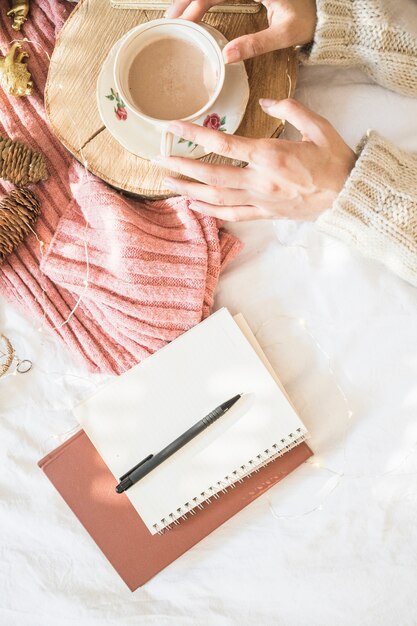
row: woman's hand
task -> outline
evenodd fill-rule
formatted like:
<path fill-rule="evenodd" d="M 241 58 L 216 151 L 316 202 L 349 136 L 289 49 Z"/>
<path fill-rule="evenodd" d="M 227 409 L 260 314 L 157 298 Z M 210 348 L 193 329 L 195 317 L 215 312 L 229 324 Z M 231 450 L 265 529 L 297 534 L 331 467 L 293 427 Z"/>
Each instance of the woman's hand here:
<path fill-rule="evenodd" d="M 227 134 L 185 122 L 172 122 L 168 127 L 175 135 L 204 146 L 210 151 L 233 159 L 248 162 L 247 167 L 243 168 L 227 165 L 217 165 L 180 157 L 158 157 L 154 162 L 161 166 L 202 182 L 192 182 L 170 177 L 163 181 L 166 187 L 191 199 L 190 207 L 196 211 L 229 221 L 285 218 L 299 220 L 313 220 L 330 207 L 342 188 L 356 161 L 355 154 L 326 119 L 314 113 L 295 100 L 289 99 L 281 101 L 261 100 L 261 105 L 265 112 L 276 118 L 287 120 L 299 130 L 303 141 L 291 141 L 276 139 L 251 139 Z"/>
<path fill-rule="evenodd" d="M 316 0 L 261 0 L 267 11 L 269 27 L 259 32 L 242 36 L 228 43 L 224 48 L 223 52 L 226 63 L 232 63 L 275 50 L 308 43 L 313 39 L 316 25 Z M 183 17 L 192 21 L 200 21 L 207 10 L 224 0 L 173 0 L 173 4 L 167 9 L 165 16 L 171 18 Z"/>

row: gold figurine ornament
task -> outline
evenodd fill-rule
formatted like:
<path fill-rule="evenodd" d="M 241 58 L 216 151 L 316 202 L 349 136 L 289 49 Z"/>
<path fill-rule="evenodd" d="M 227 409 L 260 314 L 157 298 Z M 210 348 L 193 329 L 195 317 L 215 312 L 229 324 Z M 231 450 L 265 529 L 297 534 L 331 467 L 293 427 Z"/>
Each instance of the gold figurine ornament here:
<path fill-rule="evenodd" d="M 13 30 L 19 31 L 26 20 L 29 12 L 29 0 L 10 0 L 10 5 L 11 7 L 7 14 L 8 16 L 12 17 L 13 21 L 12 26 Z"/>
<path fill-rule="evenodd" d="M 6 93 L 10 95 L 19 97 L 32 95 L 33 89 L 33 83 L 26 64 L 24 60 L 28 58 L 28 53 L 20 50 L 21 46 L 21 42 L 14 42 L 5 57 L 0 55 L 0 84 Z"/>

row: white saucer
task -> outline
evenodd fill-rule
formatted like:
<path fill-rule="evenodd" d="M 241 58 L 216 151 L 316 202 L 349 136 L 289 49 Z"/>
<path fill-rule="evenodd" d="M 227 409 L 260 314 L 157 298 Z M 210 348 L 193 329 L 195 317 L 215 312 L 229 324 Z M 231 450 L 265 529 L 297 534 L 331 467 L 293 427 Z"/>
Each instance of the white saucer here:
<path fill-rule="evenodd" d="M 115 139 L 128 151 L 142 158 L 149 160 L 160 154 L 161 133 L 157 128 L 127 109 L 116 93 L 113 72 L 115 56 L 121 43 L 119 40 L 112 48 L 103 65 L 97 82 L 97 102 L 101 118 L 106 127 Z M 226 65 L 226 70 L 224 86 L 212 109 L 206 114 L 197 119 L 195 123 L 214 127 L 223 132 L 234 133 L 240 125 L 244 115 L 249 97 L 249 85 L 244 63 L 240 62 L 232 65 Z M 207 154 L 204 148 L 180 138 L 174 138 L 173 155 L 199 158 Z M 208 25 L 202 24 L 214 37 L 222 49 L 228 41 L 219 31 Z"/>

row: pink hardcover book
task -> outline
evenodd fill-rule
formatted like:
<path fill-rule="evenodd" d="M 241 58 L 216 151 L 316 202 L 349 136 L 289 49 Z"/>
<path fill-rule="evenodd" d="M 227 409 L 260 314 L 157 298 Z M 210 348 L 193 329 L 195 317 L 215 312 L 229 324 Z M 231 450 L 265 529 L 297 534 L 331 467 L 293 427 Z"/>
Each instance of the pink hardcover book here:
<path fill-rule="evenodd" d="M 83 430 L 76 434 L 42 459 L 38 464 L 132 592 L 136 589 L 261 495 L 309 458 L 313 453 L 305 441 L 248 476 L 200 510 L 161 534 L 151 534 L 125 493 L 117 495 L 115 488 L 117 481 Z"/>

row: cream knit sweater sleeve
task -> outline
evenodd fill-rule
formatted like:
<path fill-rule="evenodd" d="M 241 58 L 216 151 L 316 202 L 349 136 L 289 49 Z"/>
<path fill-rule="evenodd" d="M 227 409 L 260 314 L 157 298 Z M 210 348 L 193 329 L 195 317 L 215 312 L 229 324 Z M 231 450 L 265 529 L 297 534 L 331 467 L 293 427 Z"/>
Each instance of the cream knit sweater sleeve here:
<path fill-rule="evenodd" d="M 313 43 L 305 47 L 301 52 L 303 62 L 309 64 L 354 65 L 359 66 L 379 84 L 404 94 L 417 96 L 417 23 L 412 30 L 407 28 L 405 16 L 401 22 L 395 21 L 397 14 L 390 7 L 390 3 L 404 8 L 403 14 L 407 15 L 407 2 L 411 4 L 416 0 L 353 0 L 316 0 L 317 12 L 317 24 Z M 417 13 L 413 7 L 410 13 L 410 19 L 417 19 Z"/>
<path fill-rule="evenodd" d="M 401 277 L 417 286 L 417 156 L 401 151 L 374 131 L 370 131 L 362 140 L 357 149 L 358 159 L 343 189 L 331 208 L 323 213 L 317 221 L 317 228 L 356 246 L 364 255 L 384 263 Z M 380 84 L 408 95 L 417 95 L 417 38 L 399 24 L 395 24 L 383 0 L 317 0 L 317 24 L 314 42 L 301 53 L 303 61 L 310 64 L 358 65 Z"/>
<path fill-rule="evenodd" d="M 374 131 L 370 131 L 363 139 L 358 149 L 359 155 L 354 168 L 332 207 L 319 217 L 316 224 L 320 230 L 354 245 L 366 256 L 382 262 L 404 279 L 417 286 L 417 157 L 397 148 Z"/>

